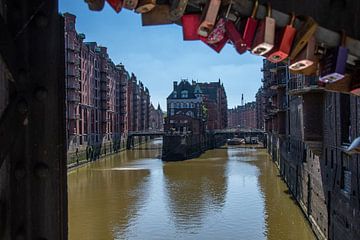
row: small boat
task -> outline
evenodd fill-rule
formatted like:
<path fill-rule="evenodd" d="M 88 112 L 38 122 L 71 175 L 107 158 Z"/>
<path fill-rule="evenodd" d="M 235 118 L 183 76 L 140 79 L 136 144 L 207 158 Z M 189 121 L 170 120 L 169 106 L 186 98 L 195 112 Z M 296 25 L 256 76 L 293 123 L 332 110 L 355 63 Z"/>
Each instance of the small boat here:
<path fill-rule="evenodd" d="M 233 139 L 228 139 L 227 144 L 230 145 L 239 145 L 244 144 L 244 139 L 238 138 L 231 138 Z"/>

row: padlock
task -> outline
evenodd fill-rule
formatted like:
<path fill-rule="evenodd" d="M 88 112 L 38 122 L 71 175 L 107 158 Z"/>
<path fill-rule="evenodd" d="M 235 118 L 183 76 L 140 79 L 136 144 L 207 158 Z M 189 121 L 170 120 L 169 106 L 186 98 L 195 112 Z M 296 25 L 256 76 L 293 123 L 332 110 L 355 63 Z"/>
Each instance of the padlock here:
<path fill-rule="evenodd" d="M 207 42 L 210 44 L 214 44 L 219 42 L 225 37 L 226 33 L 225 24 L 225 20 L 224 18 L 220 18 L 216 24 L 214 28 L 208 36 L 207 38 Z"/>
<path fill-rule="evenodd" d="M 121 11 L 123 5 L 123 1 L 121 0 L 106 0 L 113 9 L 118 13 Z"/>
<path fill-rule="evenodd" d="M 329 83 L 338 81 L 344 77 L 345 75 L 347 58 L 348 56 L 348 48 L 346 48 L 346 36 L 345 32 L 342 32 L 341 39 L 341 45 L 337 47 L 328 49 L 324 57 L 321 59 L 320 64 L 320 74 L 319 81 L 326 83 Z"/>
<path fill-rule="evenodd" d="M 239 54 L 243 54 L 247 49 L 247 46 L 241 35 L 237 29 L 233 21 L 228 20 L 225 24 L 226 30 L 227 35 L 229 39 L 233 44 L 236 50 Z"/>
<path fill-rule="evenodd" d="M 188 0 L 174 0 L 171 2 L 170 11 L 170 17 L 172 21 L 176 21 L 182 17 L 184 13 L 188 3 Z"/>
<path fill-rule="evenodd" d="M 290 53 L 292 44 L 295 36 L 296 34 L 296 30 L 294 26 L 293 27 L 296 17 L 294 13 L 292 13 L 289 25 L 285 26 L 283 30 L 279 33 L 278 39 L 274 42 L 276 43 L 274 47 L 271 51 L 271 53 L 267 58 L 267 60 L 272 61 L 270 62 L 276 63 L 280 62 L 286 59 Z"/>
<path fill-rule="evenodd" d="M 202 41 L 215 51 L 218 53 L 220 53 L 220 52 L 224 47 L 228 41 L 229 39 L 227 35 L 225 35 L 223 39 L 221 41 L 214 44 L 212 44 L 208 43 L 207 38 L 205 37 L 199 36 L 200 40 Z"/>
<path fill-rule="evenodd" d="M 351 75 L 350 92 L 351 93 L 355 95 L 360 96 L 360 60 L 355 60 L 355 68 Z"/>
<path fill-rule="evenodd" d="M 220 12 L 219 16 L 220 16 L 214 28 L 209 35 L 207 39 L 207 42 L 211 44 L 214 44 L 220 42 L 225 36 L 227 31 L 225 25 L 227 21 L 232 22 L 229 20 L 229 16 L 231 11 L 232 3 L 232 1 L 230 1 L 230 3 L 227 8 L 226 12 L 224 14 L 224 11 Z M 230 17 L 234 18 L 237 18 L 235 14 L 230 14 L 233 15 Z"/>
<path fill-rule="evenodd" d="M 134 10 L 138 4 L 138 0 L 124 0 L 123 5 L 124 8 L 130 10 Z"/>
<path fill-rule="evenodd" d="M 217 17 L 221 2 L 221 0 L 209 0 L 205 9 L 205 17 L 198 29 L 198 34 L 203 37 L 207 37 L 214 27 L 215 23 Z"/>
<path fill-rule="evenodd" d="M 299 73 L 299 74 L 306 69 L 308 69 L 317 64 L 318 60 L 318 58 L 315 54 L 316 48 L 316 41 L 315 36 L 312 36 L 305 47 L 295 58 L 296 59 L 291 60 L 290 63 L 289 69 L 294 73 Z"/>
<path fill-rule="evenodd" d="M 156 4 L 156 0 L 139 0 L 138 4 L 135 10 L 135 12 L 140 13 L 145 13 L 150 12 L 154 8 Z"/>
<path fill-rule="evenodd" d="M 141 14 L 142 18 L 142 26 L 162 25 L 168 24 L 172 24 L 173 22 L 170 18 L 170 9 L 169 5 L 165 4 L 159 4 L 155 6 L 155 7 L 152 11 L 145 13 Z"/>
<path fill-rule="evenodd" d="M 200 36 L 198 34 L 198 29 L 200 25 L 201 21 L 201 14 L 195 13 L 191 14 L 187 14 L 183 15 L 181 19 L 182 23 L 183 39 L 186 41 L 200 40 Z"/>
<path fill-rule="evenodd" d="M 306 45 L 309 40 L 315 33 L 318 25 L 313 18 L 309 17 L 305 17 L 304 21 L 300 29 L 297 33 L 294 41 L 292 51 L 291 49 L 290 59 L 293 60 L 303 49 Z M 302 18 L 304 17 L 299 17 Z"/>
<path fill-rule="evenodd" d="M 258 55 L 262 56 L 267 53 L 274 47 L 275 35 L 275 19 L 271 17 L 272 13 L 271 7 L 270 3 L 268 3 L 267 8 L 267 15 L 264 19 L 259 22 L 255 37 L 253 44 L 252 51 L 251 49 L 252 54 Z"/>
<path fill-rule="evenodd" d="M 86 0 L 87 3 L 90 10 L 95 11 L 100 11 L 102 10 L 104 6 L 105 0 Z"/>
<path fill-rule="evenodd" d="M 247 18 L 247 20 L 246 21 L 242 21 L 242 23 L 240 27 L 240 32 L 242 32 L 242 38 L 244 41 L 246 45 L 247 50 L 249 50 L 251 49 L 258 23 L 258 19 L 257 21 L 256 16 L 258 9 L 258 0 L 256 0 L 254 4 L 254 5 L 251 16 Z"/>

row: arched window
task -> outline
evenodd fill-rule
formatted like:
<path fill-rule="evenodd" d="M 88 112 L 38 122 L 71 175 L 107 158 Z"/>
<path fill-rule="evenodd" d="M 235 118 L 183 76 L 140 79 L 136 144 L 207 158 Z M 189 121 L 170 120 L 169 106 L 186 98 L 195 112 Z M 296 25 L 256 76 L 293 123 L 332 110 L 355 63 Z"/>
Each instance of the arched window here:
<path fill-rule="evenodd" d="M 188 98 L 188 91 L 187 90 L 183 90 L 182 92 L 181 90 L 181 98 Z"/>

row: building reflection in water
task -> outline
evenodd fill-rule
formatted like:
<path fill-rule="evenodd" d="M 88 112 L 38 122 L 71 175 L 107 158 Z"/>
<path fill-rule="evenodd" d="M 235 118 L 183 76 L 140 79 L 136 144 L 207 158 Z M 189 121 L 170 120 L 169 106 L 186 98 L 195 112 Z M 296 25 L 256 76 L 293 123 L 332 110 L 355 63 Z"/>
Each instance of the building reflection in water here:
<path fill-rule="evenodd" d="M 119 167 L 115 164 L 117 160 L 109 159 L 106 161 L 101 161 L 101 165 L 102 169 L 97 168 L 98 163 L 78 169 L 68 175 L 68 181 L 70 184 L 68 186 L 69 228 L 69 233 L 70 239 L 86 239 L 90 240 L 107 239 L 113 239 L 118 235 L 124 236 L 128 228 L 132 227 L 148 196 L 147 187 L 150 172 L 148 169 Z M 123 156 L 133 154 L 128 152 Z"/>
<path fill-rule="evenodd" d="M 176 228 L 188 232 L 196 233 L 202 226 L 203 221 L 217 213 L 221 212 L 225 202 L 227 187 L 226 165 L 227 155 L 227 151 L 219 151 L 214 159 L 210 156 L 212 152 L 208 152 L 204 154 L 199 158 L 182 162 L 168 162 L 163 165 L 164 184 L 167 201 L 168 210 L 174 223 Z"/>
<path fill-rule="evenodd" d="M 277 169 L 269 159 L 264 149 L 239 148 L 217 149 L 208 151 L 199 158 L 180 162 L 163 162 L 157 158 L 161 151 L 161 142 L 156 144 L 148 144 L 140 150 L 126 151 L 71 172 L 68 176 L 69 206 L 69 239 L 79 240 L 118 239 L 252 239 L 301 240 L 314 239 L 312 232 L 298 207 L 286 192 L 286 186 L 278 176 Z"/>

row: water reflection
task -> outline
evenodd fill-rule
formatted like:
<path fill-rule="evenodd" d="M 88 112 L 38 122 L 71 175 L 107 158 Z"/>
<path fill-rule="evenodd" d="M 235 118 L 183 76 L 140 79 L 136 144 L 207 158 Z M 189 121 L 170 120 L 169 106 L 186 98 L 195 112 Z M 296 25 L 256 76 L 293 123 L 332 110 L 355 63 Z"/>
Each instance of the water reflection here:
<path fill-rule="evenodd" d="M 226 166 L 225 162 L 227 158 L 227 151 L 220 151 L 213 159 L 209 153 L 205 154 L 199 159 L 184 162 L 166 163 L 163 168 L 163 172 L 165 177 L 165 186 L 167 194 L 168 209 L 175 224 L 178 229 L 189 231 L 195 233 L 201 228 L 206 216 L 211 216 L 221 211 L 225 203 L 225 199 L 227 188 Z"/>
<path fill-rule="evenodd" d="M 154 142 L 139 149 L 125 152 L 91 164 L 71 172 L 68 176 L 69 206 L 69 239 L 79 240 L 86 239 L 182 239 L 291 239 L 298 240 L 315 239 L 300 210 L 285 192 L 287 188 L 277 175 L 278 173 L 263 149 L 240 148 L 218 149 L 209 151 L 199 158 L 183 162 L 165 163 L 156 157 L 161 153 L 161 142 Z"/>
<path fill-rule="evenodd" d="M 113 239 L 119 235 L 123 236 L 127 229 L 131 228 L 148 198 L 148 187 L 150 175 L 150 170 L 140 166 L 126 166 L 127 159 L 135 159 L 155 154 L 150 151 L 128 151 L 108 158 L 104 161 L 96 162 L 90 165 L 72 171 L 68 176 L 69 235 L 71 239 L 92 239 L 96 240 L 101 239 Z"/>

